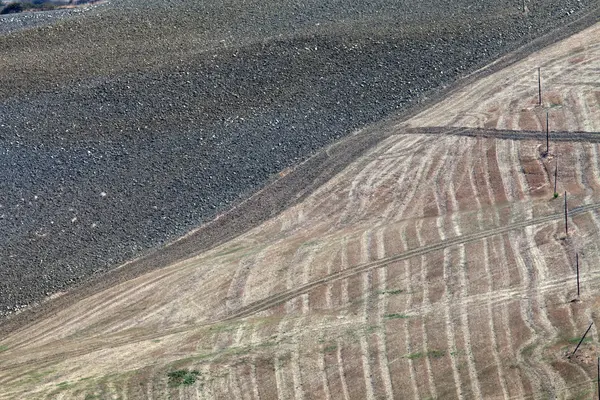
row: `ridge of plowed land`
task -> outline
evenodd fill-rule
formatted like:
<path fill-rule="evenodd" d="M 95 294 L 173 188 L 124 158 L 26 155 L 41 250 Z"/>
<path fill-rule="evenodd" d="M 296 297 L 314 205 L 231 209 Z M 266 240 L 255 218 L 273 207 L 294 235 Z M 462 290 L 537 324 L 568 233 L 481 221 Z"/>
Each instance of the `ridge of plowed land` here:
<path fill-rule="evenodd" d="M 600 145 L 593 132 L 556 132 L 546 155 L 544 134 L 484 128 L 455 127 L 436 110 L 454 111 L 443 102 L 406 122 L 389 121 L 375 128 L 376 142 L 339 172 L 297 202 L 258 226 L 214 248 L 99 291 L 0 339 L 0 398 L 123 398 L 242 399 L 515 398 L 587 398 L 596 397 L 600 279 Z M 553 59 L 567 59 L 572 51 L 582 59 L 572 67 L 588 70 L 587 57 L 594 59 L 600 38 L 597 25 L 540 52 L 551 66 Z M 567 89 L 576 98 L 588 98 L 595 75 L 565 71 L 571 79 L 586 81 Z M 197 370 L 199 374 L 191 385 L 170 386 L 167 373 L 182 369 Z M 515 91 L 502 84 L 505 70 L 489 76 L 487 82 L 515 95 L 514 101 L 520 101 L 526 81 L 515 80 Z M 564 103 L 564 115 L 578 115 L 568 127 L 592 126 L 597 116 L 567 109 L 581 104 Z M 589 338 L 573 357 L 568 357 L 589 323 L 593 322 Z M 440 118 L 421 128 L 415 121 L 429 113 Z M 576 253 L 581 273 L 581 296 L 577 295 L 575 276 Z M 554 196 L 554 169 L 559 159 L 558 197 Z M 564 218 L 565 191 L 568 195 L 568 235 Z M 548 82 L 546 90 L 562 93 Z M 336 145 L 323 153 L 336 154 Z M 538 87 L 535 75 L 528 84 Z M 498 118 L 513 118 L 510 111 Z"/>

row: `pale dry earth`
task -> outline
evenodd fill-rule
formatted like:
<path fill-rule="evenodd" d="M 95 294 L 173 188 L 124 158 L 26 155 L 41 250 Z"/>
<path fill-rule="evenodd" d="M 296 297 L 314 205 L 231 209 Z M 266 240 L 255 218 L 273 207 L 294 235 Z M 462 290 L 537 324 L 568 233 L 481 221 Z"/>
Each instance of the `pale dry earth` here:
<path fill-rule="evenodd" d="M 548 112 L 550 131 L 567 131 L 600 132 L 600 84 L 598 80 L 600 73 L 600 25 L 596 23 L 594 27 L 574 35 L 541 51 L 536 52 L 510 67 L 468 85 L 447 98 L 433 109 L 425 110 L 407 122 L 409 126 L 424 127 L 445 126 L 496 129 L 546 131 L 546 112 Z M 540 70 L 542 85 L 542 105 L 539 104 L 538 75 L 538 66 Z"/>
<path fill-rule="evenodd" d="M 422 133 L 398 123 L 392 133 L 299 203 L 252 230 L 210 251 L 112 287 L 0 339 L 0 398 L 127 398 L 234 399 L 549 398 L 588 398 L 595 395 L 599 280 L 600 176 L 599 144 L 584 141 L 552 143 L 549 156 L 543 157 L 544 144 L 537 140 L 517 140 Z M 194 385 L 169 388 L 166 372 L 182 368 L 196 369 L 202 373 Z M 591 338 L 572 359 L 566 356 L 592 320 Z M 575 117 L 565 131 L 596 123 L 597 112 Z M 578 35 L 591 48 L 598 48 L 598 25 Z M 579 253 L 582 293 L 577 302 L 574 254 Z M 599 80 L 599 75 L 585 74 L 586 62 L 578 62 L 582 72 L 572 74 L 572 79 Z M 569 232 L 566 236 L 563 211 L 564 191 L 568 191 Z M 435 120 L 436 106 L 431 108 L 431 126 L 454 125 L 450 120 Z M 555 200 L 553 174 L 558 154 L 561 161 Z M 572 57 L 551 47 L 546 58 Z M 491 80 L 486 90 L 500 90 L 498 82 Z M 508 110 L 503 120 L 513 118 Z"/>

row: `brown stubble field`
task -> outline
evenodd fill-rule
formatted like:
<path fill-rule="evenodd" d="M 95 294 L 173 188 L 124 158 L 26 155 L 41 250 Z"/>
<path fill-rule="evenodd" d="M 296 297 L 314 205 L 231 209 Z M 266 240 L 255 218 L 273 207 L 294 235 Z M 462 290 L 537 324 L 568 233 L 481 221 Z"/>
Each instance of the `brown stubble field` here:
<path fill-rule="evenodd" d="M 580 141 L 552 143 L 547 158 L 541 141 L 419 133 L 418 127 L 441 126 L 533 129 L 514 120 L 536 95 L 535 60 L 526 59 L 510 68 L 532 67 L 508 85 L 506 69 L 472 85 L 476 92 L 512 94 L 516 105 L 489 112 L 490 105 L 507 97 L 473 98 L 469 88 L 409 121 L 410 134 L 402 123 L 391 134 L 298 204 L 235 239 L 202 254 L 109 288 L 0 340 L 0 398 L 263 399 L 588 398 L 595 394 L 598 309 L 600 202 L 599 143 Z M 598 130 L 598 102 L 587 101 L 587 115 L 568 99 L 590 99 L 594 62 L 597 57 L 599 24 L 540 53 L 548 60 L 544 71 L 570 62 L 569 77 L 589 83 L 553 87 L 563 104 L 561 131 Z M 167 372 L 183 368 L 199 370 L 198 382 L 190 386 L 168 387 Z M 572 358 L 566 357 L 592 320 L 591 337 Z M 579 254 L 583 294 L 576 300 L 575 253 Z M 569 196 L 569 234 L 565 235 L 563 214 L 564 190 Z M 553 172 L 557 157 L 560 161 L 558 198 L 554 199 Z"/>

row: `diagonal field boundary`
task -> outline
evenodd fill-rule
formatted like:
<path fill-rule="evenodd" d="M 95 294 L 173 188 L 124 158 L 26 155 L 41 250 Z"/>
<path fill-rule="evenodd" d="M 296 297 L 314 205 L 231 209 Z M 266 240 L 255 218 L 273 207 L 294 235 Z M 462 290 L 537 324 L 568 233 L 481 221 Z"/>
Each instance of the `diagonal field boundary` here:
<path fill-rule="evenodd" d="M 238 319 L 246 318 L 290 300 L 300 295 L 305 294 L 322 285 L 354 276 L 373 269 L 384 267 L 392 263 L 405 260 L 458 245 L 469 243 L 523 228 L 563 219 L 565 213 L 556 213 L 499 227 L 450 238 L 430 245 L 420 247 L 398 254 L 371 262 L 357 265 L 328 275 L 290 290 L 284 291 L 254 302 L 242 307 L 223 318 L 216 320 L 182 326 L 157 332 L 139 335 L 133 338 L 129 337 L 113 337 L 96 338 L 76 344 L 77 348 L 56 354 L 40 355 L 35 359 L 36 365 L 41 367 L 73 357 L 84 355 L 103 349 L 114 348 L 129 344 L 163 337 Z M 573 208 L 568 212 L 571 217 L 600 209 L 600 203 L 593 203 Z M 17 368 L 29 365 L 33 361 L 27 360 L 3 365 L 3 368 Z M 18 351 L 18 347 L 8 351 Z M 0 385 L 4 381 L 0 377 Z"/>

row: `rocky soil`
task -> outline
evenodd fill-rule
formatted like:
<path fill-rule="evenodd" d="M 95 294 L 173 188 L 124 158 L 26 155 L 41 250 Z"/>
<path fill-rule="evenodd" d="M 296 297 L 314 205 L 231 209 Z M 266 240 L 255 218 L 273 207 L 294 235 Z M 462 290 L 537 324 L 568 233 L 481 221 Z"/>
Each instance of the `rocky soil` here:
<path fill-rule="evenodd" d="M 368 2 L 332 0 L 297 3 L 287 2 L 140 2 L 127 0 L 111 2 L 82 13 L 72 13 L 53 25 L 25 31 L 0 19 L 0 172 L 0 311 L 4 316 L 141 254 L 187 232 L 256 190 L 285 168 L 306 158 L 322 147 L 362 127 L 415 104 L 477 68 L 556 27 L 575 20 L 600 5 L 599 1 L 555 0 L 527 2 L 528 13 L 521 12 L 522 2 L 432 0 L 420 2 L 381 0 Z"/>

